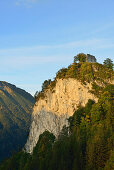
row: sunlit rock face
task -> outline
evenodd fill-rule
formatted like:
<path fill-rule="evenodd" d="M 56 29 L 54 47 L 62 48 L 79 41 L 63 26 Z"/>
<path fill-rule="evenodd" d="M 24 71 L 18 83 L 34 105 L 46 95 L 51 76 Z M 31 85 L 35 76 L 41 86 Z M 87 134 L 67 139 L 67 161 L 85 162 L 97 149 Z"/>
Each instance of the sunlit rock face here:
<path fill-rule="evenodd" d="M 27 152 L 32 153 L 33 149 L 35 146 L 39 138 L 39 135 L 43 133 L 46 130 L 53 133 L 56 137 L 58 136 L 64 125 L 68 126 L 68 118 L 73 115 L 74 111 L 76 110 L 79 105 L 85 106 L 85 105 L 88 101 L 88 99 L 93 99 L 96 103 L 97 99 L 93 94 L 89 92 L 91 90 L 92 86 L 92 85 L 88 83 L 85 85 L 75 79 L 70 78 L 68 79 L 58 79 L 56 85 L 53 90 L 49 89 L 46 90 L 44 99 L 39 99 L 35 104 L 32 115 L 32 122 L 29 135 L 25 148 Z"/>

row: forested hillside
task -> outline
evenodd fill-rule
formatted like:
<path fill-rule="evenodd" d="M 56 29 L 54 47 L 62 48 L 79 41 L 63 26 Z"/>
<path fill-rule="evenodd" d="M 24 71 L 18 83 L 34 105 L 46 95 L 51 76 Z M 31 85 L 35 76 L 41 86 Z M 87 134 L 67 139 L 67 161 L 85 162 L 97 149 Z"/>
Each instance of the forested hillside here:
<path fill-rule="evenodd" d="M 114 86 L 110 85 L 103 89 L 97 104 L 93 102 L 95 101 L 89 100 L 85 107 L 80 107 L 69 119 L 69 127 L 63 127 L 63 130 L 56 141 L 54 135 L 46 131 L 42 134 L 41 134 L 38 142 L 34 150 L 32 156 L 22 151 L 13 156 L 8 160 L 1 165 L 0 170 L 8 170 L 6 169 L 15 170 L 56 170 L 91 170 L 91 169 L 95 170 L 102 169 L 107 170 L 111 170 L 114 168 L 113 165 L 114 150 L 113 149 L 113 123 L 114 115 L 113 104 Z"/>
<path fill-rule="evenodd" d="M 29 129 L 31 116 L 32 108 L 34 103 L 34 99 L 30 94 L 19 88 L 18 88 L 15 86 L 6 82 L 2 82 L 1 80 L 0 85 L 0 161 L 7 157 L 11 156 L 12 153 L 15 152 L 24 146 L 25 143 L 27 138 L 27 134 Z"/>

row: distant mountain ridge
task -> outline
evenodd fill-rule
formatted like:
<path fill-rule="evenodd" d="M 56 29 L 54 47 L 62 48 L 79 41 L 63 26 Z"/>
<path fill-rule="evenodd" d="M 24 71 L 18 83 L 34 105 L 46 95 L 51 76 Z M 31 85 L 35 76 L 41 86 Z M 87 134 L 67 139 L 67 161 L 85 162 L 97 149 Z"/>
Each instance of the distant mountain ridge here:
<path fill-rule="evenodd" d="M 33 103 L 33 98 L 31 94 L 22 89 L 17 87 L 14 85 L 4 81 L 0 81 L 0 90 L 5 90 L 5 87 L 7 87 L 11 89 L 15 92 L 19 93 L 20 94 L 26 98 L 27 100 L 29 96 L 29 98 Z M 25 95 L 26 96 L 24 96 L 24 95 Z"/>
<path fill-rule="evenodd" d="M 26 91 L 16 87 L 16 86 L 4 81 L 0 81 L 0 161 L 4 158 L 10 156 L 13 151 L 17 151 L 17 149 L 22 148 L 25 142 L 27 137 L 27 133 L 29 129 L 31 116 L 32 108 L 34 103 L 34 99 L 32 95 L 27 92 Z"/>

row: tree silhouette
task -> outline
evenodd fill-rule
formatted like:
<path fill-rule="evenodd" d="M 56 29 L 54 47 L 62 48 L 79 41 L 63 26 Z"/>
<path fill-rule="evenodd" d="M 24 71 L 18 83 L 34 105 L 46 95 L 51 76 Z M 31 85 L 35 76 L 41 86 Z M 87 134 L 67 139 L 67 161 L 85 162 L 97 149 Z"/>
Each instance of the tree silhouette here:
<path fill-rule="evenodd" d="M 104 65 L 105 66 L 108 68 L 113 69 L 114 63 L 113 65 L 113 61 L 109 58 L 106 59 L 106 61 L 105 59 L 103 63 Z"/>

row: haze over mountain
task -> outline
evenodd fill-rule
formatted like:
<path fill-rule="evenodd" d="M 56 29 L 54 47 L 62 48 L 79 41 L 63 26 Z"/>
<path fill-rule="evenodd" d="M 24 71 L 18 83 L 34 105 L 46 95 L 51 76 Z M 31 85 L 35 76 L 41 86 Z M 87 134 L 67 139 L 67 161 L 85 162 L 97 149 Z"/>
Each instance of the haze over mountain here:
<path fill-rule="evenodd" d="M 21 89 L 16 87 L 16 86 L 3 81 L 0 81 L 0 161 L 4 158 L 9 157 L 12 153 L 13 152 L 18 150 L 18 149 L 23 147 L 27 138 L 27 133 L 29 129 L 31 116 L 32 108 L 34 103 L 34 99 L 30 94 L 25 91 Z"/>

